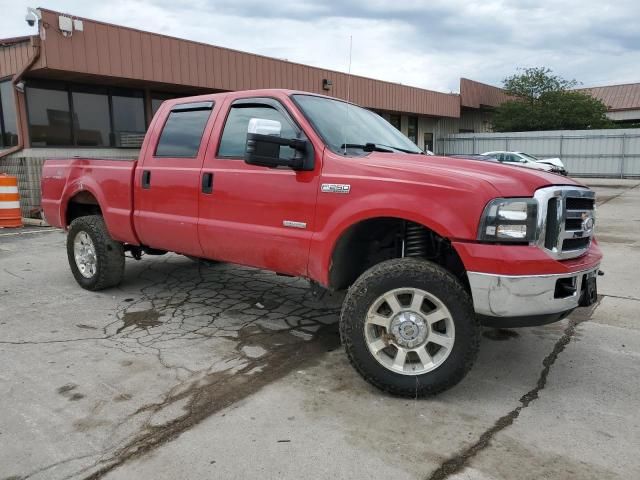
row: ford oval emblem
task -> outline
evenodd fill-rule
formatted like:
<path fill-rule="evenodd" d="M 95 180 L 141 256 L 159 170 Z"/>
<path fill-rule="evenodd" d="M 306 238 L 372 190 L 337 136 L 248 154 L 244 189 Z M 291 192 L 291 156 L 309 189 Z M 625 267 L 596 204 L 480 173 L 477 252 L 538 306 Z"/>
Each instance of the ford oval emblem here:
<path fill-rule="evenodd" d="M 594 218 L 586 214 L 583 214 L 582 229 L 583 231 L 588 232 L 592 231 L 594 226 Z"/>

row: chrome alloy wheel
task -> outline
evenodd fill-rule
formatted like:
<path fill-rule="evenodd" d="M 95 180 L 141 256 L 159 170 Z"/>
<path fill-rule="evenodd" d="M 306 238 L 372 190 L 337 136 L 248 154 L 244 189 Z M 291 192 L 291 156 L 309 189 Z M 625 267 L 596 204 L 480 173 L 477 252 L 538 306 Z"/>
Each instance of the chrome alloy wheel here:
<path fill-rule="evenodd" d="M 77 267 L 83 277 L 87 278 L 91 278 L 96 274 L 97 268 L 97 258 L 94 244 L 89 235 L 85 231 L 80 231 L 76 236 L 74 240 L 74 256 Z"/>
<path fill-rule="evenodd" d="M 402 288 L 389 291 L 377 298 L 368 311 L 365 321 L 365 337 L 368 348 L 373 356 L 381 365 L 394 372 L 406 375 L 421 375 L 437 368 L 449 357 L 455 341 L 455 328 L 451 314 L 442 301 L 433 295 L 423 290 L 415 288 Z"/>

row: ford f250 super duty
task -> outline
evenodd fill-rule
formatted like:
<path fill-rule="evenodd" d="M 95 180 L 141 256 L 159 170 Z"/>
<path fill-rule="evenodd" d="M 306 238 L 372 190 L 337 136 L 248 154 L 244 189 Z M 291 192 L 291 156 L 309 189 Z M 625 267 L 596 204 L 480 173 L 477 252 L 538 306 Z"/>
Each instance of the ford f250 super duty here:
<path fill-rule="evenodd" d="M 67 250 L 70 267 L 77 282 L 85 289 L 98 290 L 117 285 L 123 279 L 125 256 L 173 252 L 203 259 L 236 263 L 309 279 L 317 288 L 346 292 L 340 319 L 341 338 L 351 363 L 367 381 L 395 395 L 420 396 L 438 393 L 458 383 L 470 369 L 477 355 L 481 325 L 509 327 L 537 325 L 562 319 L 577 307 L 592 304 L 596 295 L 596 281 L 602 254 L 593 236 L 595 204 L 594 192 L 574 181 L 559 175 L 504 165 L 427 155 L 376 113 L 343 101 L 308 93 L 280 90 L 262 90 L 208 95 L 165 101 L 153 118 L 137 161 L 78 158 L 45 161 L 42 180 L 43 208 L 48 223 L 68 230 Z"/>

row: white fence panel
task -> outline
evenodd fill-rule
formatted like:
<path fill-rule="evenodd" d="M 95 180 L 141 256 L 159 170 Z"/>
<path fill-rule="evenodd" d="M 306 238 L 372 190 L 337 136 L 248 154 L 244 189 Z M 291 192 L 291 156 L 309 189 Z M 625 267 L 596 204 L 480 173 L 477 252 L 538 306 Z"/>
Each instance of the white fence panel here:
<path fill-rule="evenodd" d="M 608 129 L 601 130 L 556 131 L 464 134 L 450 135 L 440 140 L 445 154 L 475 154 L 493 151 L 522 151 L 541 158 L 557 157 L 561 158 L 571 175 L 580 176 L 631 177 L 640 176 L 640 129 Z"/>

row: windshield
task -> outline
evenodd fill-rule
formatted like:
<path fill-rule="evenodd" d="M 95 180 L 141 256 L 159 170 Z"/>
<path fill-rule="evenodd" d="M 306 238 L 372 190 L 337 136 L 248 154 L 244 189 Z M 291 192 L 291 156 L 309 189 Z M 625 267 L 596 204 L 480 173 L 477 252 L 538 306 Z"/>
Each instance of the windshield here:
<path fill-rule="evenodd" d="M 531 161 L 537 161 L 538 159 L 538 158 L 532 155 L 521 152 L 520 151 L 520 155 L 521 155 L 527 159 Z"/>
<path fill-rule="evenodd" d="M 361 151 L 402 152 L 417 154 L 423 153 L 420 149 L 388 122 L 378 115 L 366 109 L 341 101 L 310 95 L 294 95 L 293 98 L 330 149 L 338 153 L 343 153 L 348 149 L 356 149 Z"/>

